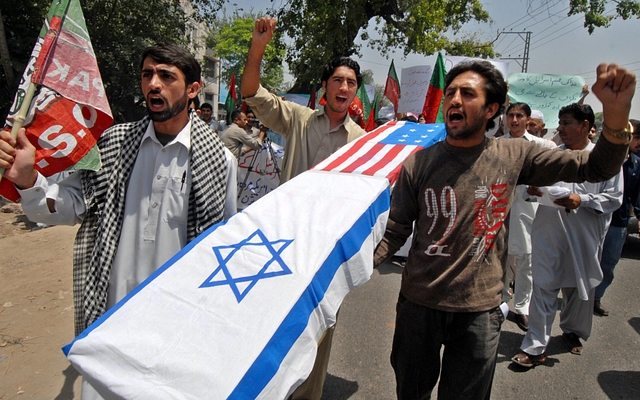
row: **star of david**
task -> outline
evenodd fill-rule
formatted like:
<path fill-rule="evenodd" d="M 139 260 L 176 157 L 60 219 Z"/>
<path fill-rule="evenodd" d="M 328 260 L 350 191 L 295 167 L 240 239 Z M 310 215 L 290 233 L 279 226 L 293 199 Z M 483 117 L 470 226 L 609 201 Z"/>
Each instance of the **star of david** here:
<path fill-rule="evenodd" d="M 285 275 L 293 273 L 281 258 L 281 253 L 294 241 L 284 239 L 269 241 L 262 231 L 258 229 L 248 237 L 236 244 L 219 246 L 214 246 L 212 249 L 218 261 L 219 265 L 211 275 L 201 284 L 200 288 L 229 285 L 239 304 L 248 293 L 260 280 Z M 254 273 L 246 271 L 252 267 L 245 262 L 244 265 L 237 265 L 244 259 L 268 258 L 262 266 L 256 265 L 259 270 Z M 236 257 L 234 268 L 234 255 Z"/>

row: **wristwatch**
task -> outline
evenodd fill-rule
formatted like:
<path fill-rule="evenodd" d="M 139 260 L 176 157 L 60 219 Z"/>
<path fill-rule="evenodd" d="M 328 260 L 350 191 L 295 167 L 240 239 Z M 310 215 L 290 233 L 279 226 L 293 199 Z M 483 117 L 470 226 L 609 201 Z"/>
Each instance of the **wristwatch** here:
<path fill-rule="evenodd" d="M 633 126 L 630 121 L 625 128 L 620 130 L 614 130 L 610 128 L 603 122 L 602 125 L 602 132 L 606 132 L 609 135 L 616 138 L 630 140 L 633 134 L 634 130 Z"/>

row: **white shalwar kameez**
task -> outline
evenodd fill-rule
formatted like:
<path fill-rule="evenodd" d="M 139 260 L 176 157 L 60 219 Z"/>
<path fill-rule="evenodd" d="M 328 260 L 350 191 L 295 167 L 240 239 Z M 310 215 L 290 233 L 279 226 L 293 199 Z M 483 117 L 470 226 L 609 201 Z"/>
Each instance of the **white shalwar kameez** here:
<path fill-rule="evenodd" d="M 520 348 L 528 354 L 539 355 L 544 352 L 549 340 L 557 306 L 559 289 L 563 291 L 564 306 L 560 316 L 560 327 L 564 333 L 574 333 L 584 340 L 590 337 L 595 287 L 600 283 L 603 277 L 599 262 L 603 242 L 611 217 L 611 213 L 620 207 L 623 193 L 623 183 L 622 172 L 607 181 L 598 183 L 574 183 L 558 182 L 556 186 L 564 186 L 572 192 L 580 195 L 581 203 L 577 209 L 569 211 L 556 207 L 540 205 L 533 223 L 532 234 L 532 257 L 533 291 L 532 300 L 530 305 L 529 328 Z M 584 150 L 592 150 L 595 144 L 591 143 Z"/>
<path fill-rule="evenodd" d="M 509 218 L 508 251 L 509 256 L 505 284 L 503 291 L 503 301 L 508 301 L 509 297 L 508 290 L 510 281 L 514 277 L 515 286 L 514 295 L 514 309 L 517 314 L 528 315 L 532 289 L 531 252 L 531 230 L 538 206 L 538 202 L 525 200 L 526 185 L 518 185 L 514 195 Z M 540 138 L 525 132 L 520 138 L 514 138 L 508 133 L 499 139 L 521 139 L 534 142 L 548 148 L 557 148 L 556 143 Z M 515 277 L 510 265 L 514 266 Z"/>

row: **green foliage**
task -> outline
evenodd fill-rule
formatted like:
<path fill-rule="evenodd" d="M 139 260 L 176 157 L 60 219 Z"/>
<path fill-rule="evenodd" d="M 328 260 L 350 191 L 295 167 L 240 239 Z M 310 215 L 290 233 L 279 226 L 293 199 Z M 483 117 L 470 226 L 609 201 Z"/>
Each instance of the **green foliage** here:
<path fill-rule="evenodd" d="M 141 101 L 139 61 L 141 52 L 150 45 L 162 42 L 172 42 L 182 45 L 186 44 L 185 26 L 188 20 L 182 8 L 177 0 L 138 0 L 134 1 L 114 0 L 84 0 L 82 4 L 87 25 L 114 117 L 117 122 L 138 119 L 144 112 Z"/>
<path fill-rule="evenodd" d="M 32 51 L 48 10 L 48 5 L 42 5 L 38 7 L 37 1 L 20 1 L 16 2 L 4 1 L 0 3 L 0 11 L 2 15 L 6 39 L 9 49 L 9 60 L 5 60 L 12 66 L 13 79 L 9 79 L 5 72 L 4 68 L 0 68 L 0 125 L 3 125 L 12 103 L 24 69 Z"/>
<path fill-rule="evenodd" d="M 640 18 L 640 1 L 632 0 L 619 0 L 615 1 L 607 0 L 570 0 L 570 8 L 567 16 L 579 14 L 584 14 L 585 18 L 584 27 L 587 28 L 589 33 L 593 33 L 596 27 L 609 27 L 611 22 L 617 18 L 621 18 L 625 20 L 633 17 Z M 605 15 L 605 7 L 611 3 L 615 4 L 616 9 L 616 13 L 612 15 Z"/>
<path fill-rule="evenodd" d="M 241 79 L 251 42 L 253 29 L 256 19 L 260 17 L 251 13 L 246 13 L 241 16 L 236 13 L 230 17 L 225 17 L 214 22 L 207 40 L 207 46 L 212 49 L 214 56 L 221 59 L 221 81 L 228 83 L 234 73 L 238 84 Z M 266 48 L 261 67 L 261 84 L 269 90 L 275 92 L 283 92 L 284 78 L 283 63 L 285 50 L 281 31 L 276 31 L 274 37 Z"/>
<path fill-rule="evenodd" d="M 474 56 L 492 56 L 493 52 L 489 43 L 480 43 L 472 36 L 465 36 L 462 40 L 449 38 L 452 33 L 458 33 L 462 25 L 473 20 L 487 22 L 489 17 L 478 0 L 351 0 L 346 2 L 342 0 L 309 1 L 305 0 L 290 0 L 286 7 L 278 11 L 279 29 L 283 29 L 292 42 L 288 47 L 287 60 L 291 72 L 297 79 L 295 89 L 302 91 L 309 87 L 310 82 L 320 76 L 323 65 L 334 56 L 350 56 L 359 54 L 359 48 L 354 43 L 358 36 L 370 46 L 380 51 L 381 55 L 386 55 L 390 49 L 402 49 L 406 55 L 412 52 L 428 55 L 444 49 L 451 53 L 460 54 L 464 51 L 471 51 Z M 372 21 L 375 27 L 380 36 L 377 40 L 369 37 L 366 30 Z"/>

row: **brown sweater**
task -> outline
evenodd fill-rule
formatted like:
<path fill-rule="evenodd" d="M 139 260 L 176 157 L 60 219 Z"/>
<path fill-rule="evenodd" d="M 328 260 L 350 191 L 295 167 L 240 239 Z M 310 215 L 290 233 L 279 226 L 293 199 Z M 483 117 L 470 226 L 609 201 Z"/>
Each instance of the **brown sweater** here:
<path fill-rule="evenodd" d="M 515 187 L 519 184 L 545 186 L 558 182 L 603 181 L 617 174 L 626 154 L 627 145 L 614 145 L 602 136 L 593 152 L 554 151 L 524 140 L 505 140 L 485 139 L 481 145 L 470 148 L 454 147 L 442 142 L 414 154 L 405 161 L 393 191 L 389 219 L 384 237 L 376 251 L 374 262 L 377 266 L 397 252 L 409 235 L 413 232 L 413 240 L 402 276 L 401 293 L 412 302 L 438 310 L 454 312 L 479 312 L 497 307 L 500 303 L 504 277 L 504 259 L 507 253 L 504 222 L 510 208 Z"/>

